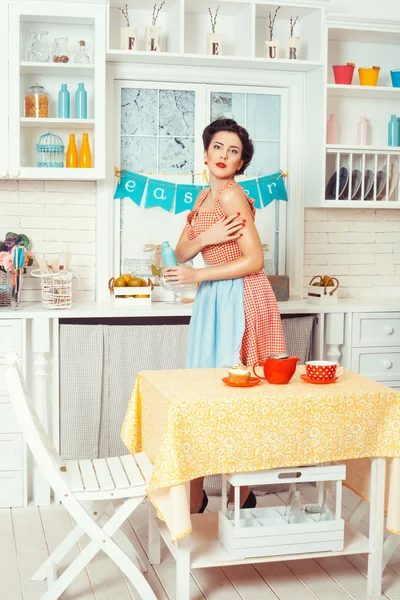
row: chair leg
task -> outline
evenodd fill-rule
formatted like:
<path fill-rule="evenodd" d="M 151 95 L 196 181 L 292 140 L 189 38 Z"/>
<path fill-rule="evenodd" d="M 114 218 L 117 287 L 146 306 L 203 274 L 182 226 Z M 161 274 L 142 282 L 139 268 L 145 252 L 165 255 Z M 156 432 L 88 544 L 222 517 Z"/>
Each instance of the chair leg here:
<path fill-rule="evenodd" d="M 136 550 L 133 544 L 122 530 L 118 529 L 112 536 L 113 539 L 117 544 L 137 566 L 139 570 L 143 573 L 147 573 L 147 567 Z M 109 518 L 115 513 L 115 508 L 113 503 L 109 508 L 105 511 Z"/>
<path fill-rule="evenodd" d="M 161 560 L 161 536 L 155 520 L 157 516 L 157 512 L 155 508 L 152 503 L 148 500 L 148 552 L 149 560 L 150 564 L 155 565 L 160 564 Z"/>
<path fill-rule="evenodd" d="M 32 577 L 30 581 L 42 581 L 48 578 L 48 567 L 53 564 L 57 565 L 69 551 L 79 540 L 84 534 L 84 530 L 80 525 L 76 525 L 75 527 L 55 550 L 51 554 L 42 565 L 35 573 Z"/>

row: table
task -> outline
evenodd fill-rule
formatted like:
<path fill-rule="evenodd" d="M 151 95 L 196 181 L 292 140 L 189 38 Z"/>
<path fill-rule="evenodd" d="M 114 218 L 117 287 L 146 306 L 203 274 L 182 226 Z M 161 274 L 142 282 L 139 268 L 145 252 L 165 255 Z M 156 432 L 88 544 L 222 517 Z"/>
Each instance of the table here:
<path fill-rule="evenodd" d="M 122 439 L 132 453 L 145 449 L 154 467 L 147 495 L 162 521 L 156 521 L 154 508 L 150 525 L 150 561 L 159 562 L 160 533 L 177 560 L 177 599 L 189 599 L 189 568 L 296 559 L 312 556 L 332 556 L 336 554 L 369 553 L 368 593 L 380 598 L 385 478 L 385 457 L 400 457 L 400 393 L 347 370 L 337 383 L 330 385 L 305 384 L 300 378 L 305 367 L 298 367 L 289 385 L 275 386 L 265 383 L 253 388 L 231 388 L 221 382 L 227 370 L 215 369 L 142 372 L 137 379 L 122 430 Z M 189 481 L 198 477 L 216 473 L 242 472 L 371 457 L 370 537 L 366 538 L 346 522 L 344 551 L 233 561 L 218 541 L 216 515 L 210 514 L 189 516 Z M 400 518 L 393 509 L 387 514 L 397 531 Z M 389 482 L 396 493 L 400 481 Z"/>

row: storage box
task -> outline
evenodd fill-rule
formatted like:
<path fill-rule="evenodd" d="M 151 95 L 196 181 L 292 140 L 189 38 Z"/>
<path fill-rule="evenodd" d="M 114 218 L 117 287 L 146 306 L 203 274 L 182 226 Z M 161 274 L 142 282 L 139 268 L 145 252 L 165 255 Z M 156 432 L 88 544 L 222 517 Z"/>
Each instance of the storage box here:
<path fill-rule="evenodd" d="M 123 309 L 128 307 L 143 306 L 151 306 L 151 300 L 152 290 L 150 285 L 145 287 L 115 287 L 113 294 L 113 302 L 114 306 Z M 133 297 L 135 296 L 147 296 L 145 297 Z"/>
<path fill-rule="evenodd" d="M 337 304 L 337 287 L 333 287 L 325 286 L 325 287 L 309 285 L 308 288 L 307 298 L 307 302 L 311 304 L 324 305 L 332 305 Z"/>
<path fill-rule="evenodd" d="M 233 559 L 257 557 L 328 551 L 342 551 L 344 546 L 344 521 L 341 517 L 342 482 L 346 474 L 345 465 L 334 465 L 273 470 L 250 473 L 237 473 L 223 476 L 222 510 L 218 513 L 218 533 L 221 543 Z M 229 518 L 226 509 L 227 481 L 236 488 L 245 485 L 260 485 L 282 483 L 283 481 L 288 484 L 306 482 L 334 482 L 336 486 L 336 503 L 335 518 L 328 521 L 319 521 L 320 514 L 305 514 L 307 520 L 303 523 L 290 524 L 285 516 L 285 506 L 235 510 L 234 519 Z"/>

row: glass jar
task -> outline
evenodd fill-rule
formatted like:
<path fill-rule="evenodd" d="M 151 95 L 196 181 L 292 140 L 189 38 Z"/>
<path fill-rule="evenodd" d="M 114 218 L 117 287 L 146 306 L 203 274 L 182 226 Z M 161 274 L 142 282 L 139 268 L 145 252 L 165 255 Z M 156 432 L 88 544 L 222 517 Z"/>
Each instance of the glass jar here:
<path fill-rule="evenodd" d="M 30 118 L 48 118 L 49 114 L 49 99 L 48 94 L 43 90 L 45 89 L 36 82 L 35 84 L 29 87 L 28 91 L 25 95 L 24 103 L 25 107 L 24 116 Z"/>
<path fill-rule="evenodd" d="M 34 58 L 34 62 L 48 62 L 50 55 L 50 48 L 47 40 L 48 32 L 43 30 L 42 32 L 38 33 L 35 41 L 31 48 L 31 52 Z"/>
<path fill-rule="evenodd" d="M 86 49 L 87 47 L 86 43 L 83 39 L 78 42 L 79 46 L 79 50 L 75 58 L 75 63 L 85 64 L 89 64 L 90 62 L 90 58 L 88 54 Z"/>
<path fill-rule="evenodd" d="M 55 40 L 52 52 L 52 58 L 53 62 L 60 63 L 68 63 L 69 59 L 68 41 L 68 37 L 61 37 L 59 38 L 55 38 Z"/>

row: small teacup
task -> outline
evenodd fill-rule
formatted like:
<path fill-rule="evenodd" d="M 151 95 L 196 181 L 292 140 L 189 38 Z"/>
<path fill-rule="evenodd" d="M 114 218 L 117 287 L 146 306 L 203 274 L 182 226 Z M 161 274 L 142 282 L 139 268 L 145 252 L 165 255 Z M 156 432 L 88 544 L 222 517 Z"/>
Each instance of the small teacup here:
<path fill-rule="evenodd" d="M 323 381 L 330 380 L 338 376 L 342 375 L 344 371 L 343 367 L 339 367 L 335 362 L 329 361 L 308 361 L 305 363 L 306 367 L 306 373 L 309 378 L 314 380 Z"/>

